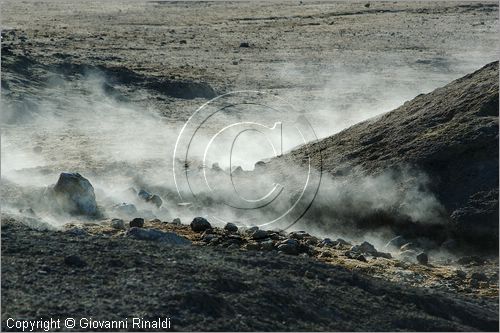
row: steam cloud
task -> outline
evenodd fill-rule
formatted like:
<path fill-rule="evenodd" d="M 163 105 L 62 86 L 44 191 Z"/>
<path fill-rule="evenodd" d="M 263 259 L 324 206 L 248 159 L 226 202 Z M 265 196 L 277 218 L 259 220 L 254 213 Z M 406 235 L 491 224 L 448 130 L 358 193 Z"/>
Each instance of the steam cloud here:
<path fill-rule="evenodd" d="M 234 188 L 227 182 L 228 176 L 227 149 L 215 149 L 210 155 L 208 165 L 202 165 L 199 151 L 190 166 L 191 178 L 200 177 L 203 168 L 208 168 L 209 178 L 218 188 L 212 192 L 200 191 L 197 197 L 199 202 L 191 206 L 178 206 L 179 199 L 172 177 L 172 152 L 182 123 L 159 116 L 158 110 L 140 107 L 138 103 L 123 101 L 108 93 L 106 80 L 101 74 L 89 73 L 78 80 L 55 80 L 32 95 L 26 94 L 22 100 L 15 101 L 7 98 L 2 99 L 3 120 L 2 127 L 2 204 L 4 212 L 33 224 L 37 221 L 57 227 L 69 221 L 85 219 L 54 211 L 50 201 L 45 198 L 46 188 L 55 183 L 60 172 L 79 172 L 91 181 L 95 189 L 97 201 L 108 217 L 132 217 L 114 207 L 122 203 L 134 204 L 139 211 L 134 215 L 168 220 L 179 216 L 185 223 L 198 215 L 225 217 L 212 222 L 221 224 L 228 220 L 250 225 L 259 225 L 280 215 L 299 195 L 307 172 L 300 167 L 288 164 L 278 173 L 265 169 L 251 171 L 255 162 L 272 156 L 268 150 L 262 155 L 263 137 L 249 135 L 242 143 L 252 141 L 258 145 L 239 145 L 233 163 L 244 167 L 243 174 L 235 178 L 235 185 L 242 196 L 255 199 L 266 194 L 275 182 L 284 187 L 283 193 L 271 207 L 240 212 L 221 202 L 234 195 Z M 391 171 L 377 175 L 365 175 L 363 170 L 353 169 L 352 174 L 341 178 L 333 178 L 323 174 L 320 190 L 310 210 L 292 229 L 304 229 L 316 234 L 356 236 L 355 220 L 380 211 L 393 212 L 419 223 L 439 223 L 442 209 L 439 203 L 426 188 L 427 179 L 422 173 L 409 169 L 398 173 Z M 244 109 L 221 114 L 207 125 L 210 129 L 201 135 L 209 138 L 219 123 L 255 117 L 254 110 Z M 160 210 L 139 199 L 131 189 L 144 189 L 162 196 L 164 203 Z M 294 117 L 296 114 L 259 114 L 261 123 L 270 124 L 281 117 Z M 285 151 L 302 143 L 284 130 Z M 272 228 L 284 228 L 289 226 L 290 220 L 285 219 L 265 227 Z M 212 162 L 218 162 L 223 171 L 215 171 L 210 168 Z M 321 127 L 320 132 L 326 133 L 326 129 Z"/>

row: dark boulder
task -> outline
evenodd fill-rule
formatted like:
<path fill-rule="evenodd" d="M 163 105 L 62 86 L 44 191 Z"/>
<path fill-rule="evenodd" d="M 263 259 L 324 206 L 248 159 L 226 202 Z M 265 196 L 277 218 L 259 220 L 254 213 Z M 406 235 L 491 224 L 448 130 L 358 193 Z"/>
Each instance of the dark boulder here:
<path fill-rule="evenodd" d="M 98 209 L 95 196 L 94 189 L 89 181 L 78 173 L 61 173 L 57 182 L 53 189 L 56 201 L 62 210 L 76 215 L 97 216 L 98 214 Z"/>

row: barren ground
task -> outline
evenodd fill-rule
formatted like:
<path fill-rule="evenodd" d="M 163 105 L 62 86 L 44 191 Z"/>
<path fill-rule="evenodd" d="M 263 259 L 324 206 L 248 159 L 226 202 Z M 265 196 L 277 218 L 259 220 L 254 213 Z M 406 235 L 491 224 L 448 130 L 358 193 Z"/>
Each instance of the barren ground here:
<path fill-rule="evenodd" d="M 120 191 L 143 186 L 159 191 L 171 178 L 165 156 L 171 156 L 171 144 L 187 117 L 212 95 L 243 89 L 263 90 L 284 98 L 305 115 L 322 138 L 361 121 L 392 109 L 419 94 L 432 90 L 497 59 L 498 7 L 497 2 L 369 2 L 273 2 L 224 2 L 170 1 L 123 2 L 3 1 L 1 6 L 2 44 L 2 109 L 9 112 L 2 125 L 2 329 L 8 317 L 32 319 L 42 317 L 92 316 L 97 319 L 120 319 L 127 316 L 158 317 L 170 316 L 175 330 L 452 330 L 498 330 L 498 257 L 487 257 L 484 264 L 458 264 L 455 258 L 433 258 L 428 266 L 398 259 L 370 258 L 365 262 L 345 256 L 350 247 L 330 248 L 311 246 L 307 255 L 290 256 L 274 251 L 264 251 L 243 232 L 237 248 L 226 241 L 207 243 L 187 226 L 164 223 L 179 215 L 186 224 L 200 211 L 175 212 L 176 201 L 164 194 L 166 211 L 156 212 L 161 219 L 146 221 L 146 227 L 177 232 L 194 242 L 188 247 L 173 247 L 157 242 L 129 239 L 123 231 L 110 228 L 110 216 L 90 223 L 69 217 L 62 219 L 45 218 L 43 210 L 32 205 L 45 187 L 54 183 L 61 171 L 76 171 L 91 179 L 100 205 L 121 203 Z M 63 259 L 76 254 L 86 262 L 86 267 L 71 267 Z M 56 229 L 29 228 L 18 222 L 52 223 Z M 473 273 L 485 273 L 486 279 L 472 279 Z M 111 80 L 111 86 L 101 83 L 102 76 Z M 36 214 L 26 214 L 26 208 L 33 208 Z"/>

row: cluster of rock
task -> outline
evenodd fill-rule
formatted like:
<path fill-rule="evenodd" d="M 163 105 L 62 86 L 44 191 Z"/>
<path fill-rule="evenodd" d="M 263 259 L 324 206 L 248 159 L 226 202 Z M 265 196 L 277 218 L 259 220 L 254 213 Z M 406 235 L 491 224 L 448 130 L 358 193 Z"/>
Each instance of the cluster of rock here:
<path fill-rule="evenodd" d="M 303 231 L 286 232 L 281 230 L 264 230 L 257 227 L 239 227 L 233 223 L 228 223 L 223 227 L 216 227 L 203 217 L 195 217 L 190 224 L 182 224 L 179 218 L 169 221 L 162 221 L 158 219 L 148 220 L 138 217 L 127 222 L 116 218 L 98 223 L 65 226 L 66 233 L 72 237 L 84 238 L 90 235 L 104 235 L 114 237 L 121 237 L 141 242 L 155 242 L 171 246 L 207 246 L 251 253 L 258 251 L 302 257 L 310 257 L 333 264 L 356 268 L 377 276 L 383 276 L 391 280 L 443 290 L 455 290 L 467 293 L 489 293 L 498 281 L 498 273 L 490 267 L 497 267 L 485 258 L 473 255 L 462 257 L 457 260 L 434 258 L 431 266 L 427 254 L 418 250 L 417 246 L 407 242 L 401 236 L 391 239 L 383 248 L 384 253 L 365 240 L 358 244 L 353 244 L 343 239 L 318 238 Z M 83 263 L 74 258 L 68 258 L 66 264 L 73 267 L 85 267 Z M 413 251 L 411 256 L 408 251 Z"/>
<path fill-rule="evenodd" d="M 65 173 L 60 174 L 59 178 L 56 184 L 46 189 L 43 195 L 47 207 L 54 209 L 54 212 L 86 217 L 93 219 L 102 217 L 108 214 L 121 217 L 127 217 L 142 214 L 148 217 L 155 215 L 148 210 L 138 210 L 134 204 L 124 202 L 103 207 L 98 205 L 93 187 L 89 180 L 78 173 Z M 138 192 L 134 189 L 129 189 L 133 194 L 137 196 L 138 201 L 148 203 L 152 207 L 161 208 L 163 201 L 158 194 L 153 194 L 141 188 Z M 29 215 L 36 215 L 32 208 L 28 208 L 19 211 Z"/>
<path fill-rule="evenodd" d="M 199 240 L 202 244 L 214 246 L 219 246 L 236 249 L 241 248 L 249 250 L 276 251 L 291 255 L 299 255 L 318 256 L 321 258 L 328 257 L 330 254 L 326 249 L 330 248 L 338 250 L 343 250 L 345 257 L 365 262 L 370 258 L 379 258 L 392 259 L 391 253 L 378 251 L 373 245 L 365 241 L 358 245 L 354 245 L 340 238 L 336 240 L 332 240 L 328 238 L 321 239 L 311 235 L 304 231 L 296 231 L 289 233 L 278 230 L 262 230 L 255 226 L 248 228 L 239 228 L 233 223 L 227 223 L 224 228 L 213 228 L 207 220 L 201 217 L 196 217 L 190 224 L 192 231 L 200 233 Z M 415 260 L 424 265 L 428 263 L 428 256 L 424 253 L 417 254 L 412 258 L 407 253 L 401 257 L 410 261 Z"/>

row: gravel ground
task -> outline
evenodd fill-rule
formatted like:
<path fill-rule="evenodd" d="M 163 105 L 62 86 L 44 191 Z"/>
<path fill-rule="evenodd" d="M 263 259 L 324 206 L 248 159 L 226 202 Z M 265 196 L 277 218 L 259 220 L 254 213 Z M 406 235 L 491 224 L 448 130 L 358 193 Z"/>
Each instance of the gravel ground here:
<path fill-rule="evenodd" d="M 388 330 L 433 331 L 480 330 L 495 331 L 498 327 L 498 304 L 494 299 L 468 298 L 452 293 L 438 292 L 374 278 L 340 266 L 323 263 L 311 258 L 284 255 L 273 252 L 233 250 L 195 245 L 176 247 L 157 242 L 134 240 L 127 237 L 112 237 L 108 234 L 73 233 L 53 231 L 35 231 L 4 218 L 2 229 L 2 329 L 7 330 L 5 319 L 10 317 L 28 319 L 44 318 L 91 317 L 95 320 L 120 320 L 133 317 L 149 318 L 170 317 L 172 329 L 196 331 L 285 331 L 296 330 L 319 331 L 351 331 Z"/>

